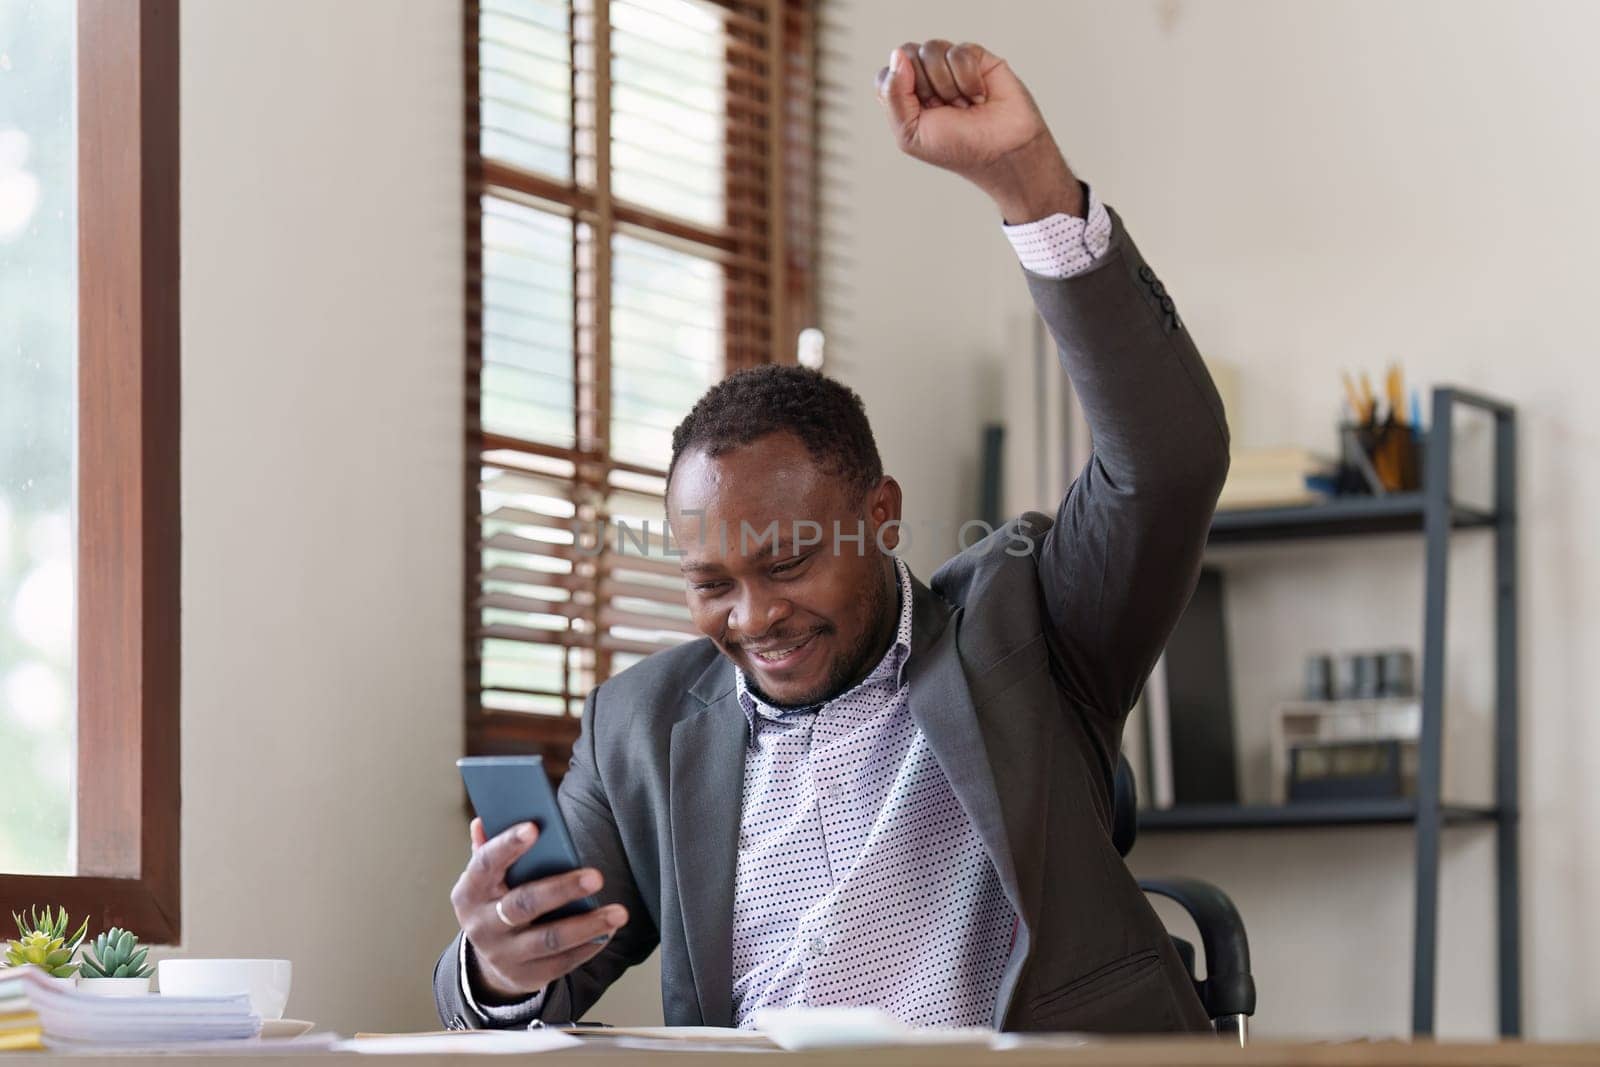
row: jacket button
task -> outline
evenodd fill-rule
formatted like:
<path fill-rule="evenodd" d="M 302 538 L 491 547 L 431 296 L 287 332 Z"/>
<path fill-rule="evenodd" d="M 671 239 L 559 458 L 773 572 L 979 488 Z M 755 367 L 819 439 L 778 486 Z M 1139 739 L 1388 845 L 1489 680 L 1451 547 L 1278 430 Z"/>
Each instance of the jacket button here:
<path fill-rule="evenodd" d="M 1137 274 L 1140 279 L 1146 283 L 1150 283 L 1156 280 L 1154 273 L 1147 265 L 1141 265 L 1138 269 Z"/>
<path fill-rule="evenodd" d="M 1163 296 L 1160 301 L 1163 311 L 1169 314 L 1173 314 L 1175 310 L 1175 305 L 1170 297 Z"/>

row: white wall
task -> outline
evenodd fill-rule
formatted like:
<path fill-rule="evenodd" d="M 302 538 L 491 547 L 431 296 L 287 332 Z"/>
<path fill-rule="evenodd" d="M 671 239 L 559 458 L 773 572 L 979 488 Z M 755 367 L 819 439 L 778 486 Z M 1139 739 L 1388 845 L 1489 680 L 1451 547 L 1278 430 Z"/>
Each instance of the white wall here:
<path fill-rule="evenodd" d="M 446 893 L 468 849 L 453 761 L 461 749 L 462 187 L 461 26 L 456 4 L 382 0 L 188 2 L 182 5 L 182 570 L 183 946 L 192 955 L 289 956 L 297 968 L 288 1013 L 343 1031 L 434 1028 L 430 967 L 454 927 Z"/>
<path fill-rule="evenodd" d="M 973 509 L 978 428 L 1013 394 L 1027 315 L 1026 296 L 990 208 L 955 179 L 898 157 L 878 116 L 870 79 L 897 42 L 934 36 L 979 40 L 1009 58 L 1040 101 L 1071 161 L 1122 214 L 1175 297 L 1204 352 L 1238 366 L 1237 442 L 1329 447 L 1341 368 L 1378 370 L 1399 357 L 1416 382 L 1456 382 L 1513 399 L 1521 414 L 1525 1020 L 1528 1033 L 1550 1039 L 1600 1036 L 1600 1000 L 1586 976 L 1600 948 L 1600 863 L 1593 855 L 1600 801 L 1587 783 L 1600 764 L 1586 663 L 1599 640 L 1600 435 L 1596 433 L 1592 249 L 1599 243 L 1600 67 L 1591 61 L 1600 8 L 1584 3 L 1137 2 L 840 0 L 830 41 L 840 51 L 834 149 L 831 369 L 864 393 L 888 466 L 906 484 L 908 517 L 965 518 Z M 1409 1028 L 1411 839 L 1404 829 L 1193 836 L 1141 840 L 1135 868 L 1209 876 L 1234 893 L 1252 933 L 1262 1034 L 1397 1033 Z M 1420 559 L 1414 544 L 1389 541 L 1362 548 L 1272 550 L 1228 562 L 1241 746 L 1254 785 L 1269 704 L 1295 692 L 1305 651 L 1420 641 Z M 1439 1024 L 1444 1035 L 1487 1035 L 1493 1030 L 1492 837 L 1473 828 L 1446 836 Z M 1452 606 L 1451 717 L 1481 728 L 1490 694 L 1486 551 L 1464 540 Z M 1451 735 L 1451 778 L 1464 793 L 1479 792 L 1486 761 L 1479 728 Z M 909 555 L 924 574 L 943 556 L 930 546 Z"/>

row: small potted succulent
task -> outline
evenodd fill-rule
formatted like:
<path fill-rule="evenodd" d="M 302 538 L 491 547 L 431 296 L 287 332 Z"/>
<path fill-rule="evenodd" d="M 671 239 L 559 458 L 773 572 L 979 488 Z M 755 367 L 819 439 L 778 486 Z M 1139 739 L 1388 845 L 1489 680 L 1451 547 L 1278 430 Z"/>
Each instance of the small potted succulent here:
<path fill-rule="evenodd" d="M 22 914 L 12 913 L 20 937 L 8 941 L 4 963 L 9 967 L 36 966 L 65 986 L 74 984 L 79 965 L 71 960 L 87 932 L 87 918 L 73 934 L 68 937 L 69 920 L 65 908 L 58 908 L 53 917 L 50 906 L 46 906 L 42 914 L 30 907 L 26 923 Z"/>
<path fill-rule="evenodd" d="M 134 996 L 148 993 L 153 969 L 146 961 L 147 948 L 140 945 L 138 938 L 130 931 L 114 927 L 100 935 L 83 952 L 79 988 L 83 992 L 106 996 Z"/>

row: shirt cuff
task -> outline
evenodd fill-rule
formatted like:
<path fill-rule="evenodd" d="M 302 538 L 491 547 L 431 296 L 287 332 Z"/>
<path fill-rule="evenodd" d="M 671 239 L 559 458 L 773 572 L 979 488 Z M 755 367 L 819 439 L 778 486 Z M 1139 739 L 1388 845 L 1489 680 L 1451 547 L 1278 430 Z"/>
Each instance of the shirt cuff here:
<path fill-rule="evenodd" d="M 1048 278 L 1063 279 L 1086 271 L 1109 249 L 1112 233 L 1110 217 L 1094 190 L 1090 188 L 1086 217 L 1080 218 L 1061 212 L 1036 221 L 1014 225 L 1001 226 L 1024 268 L 1031 272 Z"/>
<path fill-rule="evenodd" d="M 542 1005 L 546 990 L 542 989 L 527 999 L 511 1005 L 480 1005 L 473 994 L 468 961 L 469 945 L 466 937 L 462 935 L 460 939 L 459 960 L 460 987 L 467 1006 L 483 1024 L 505 1026 L 520 1024 L 527 1025 L 537 1018 Z"/>

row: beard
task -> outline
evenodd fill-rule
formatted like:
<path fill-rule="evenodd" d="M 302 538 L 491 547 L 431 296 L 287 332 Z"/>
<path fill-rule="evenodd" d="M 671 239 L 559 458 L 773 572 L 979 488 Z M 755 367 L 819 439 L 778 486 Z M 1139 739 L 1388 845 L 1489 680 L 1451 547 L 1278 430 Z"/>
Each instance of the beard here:
<path fill-rule="evenodd" d="M 823 682 L 813 690 L 789 702 L 774 701 L 761 691 L 753 679 L 746 675 L 747 688 L 766 705 L 780 711 L 799 710 L 825 703 L 845 693 L 864 678 L 880 660 L 885 650 L 882 646 L 886 630 L 892 636 L 892 626 L 897 617 L 898 580 L 892 594 L 884 581 L 871 582 L 867 597 L 867 616 L 871 621 L 852 645 L 830 662 Z M 837 633 L 836 629 L 830 626 L 819 632 L 819 636 Z"/>

